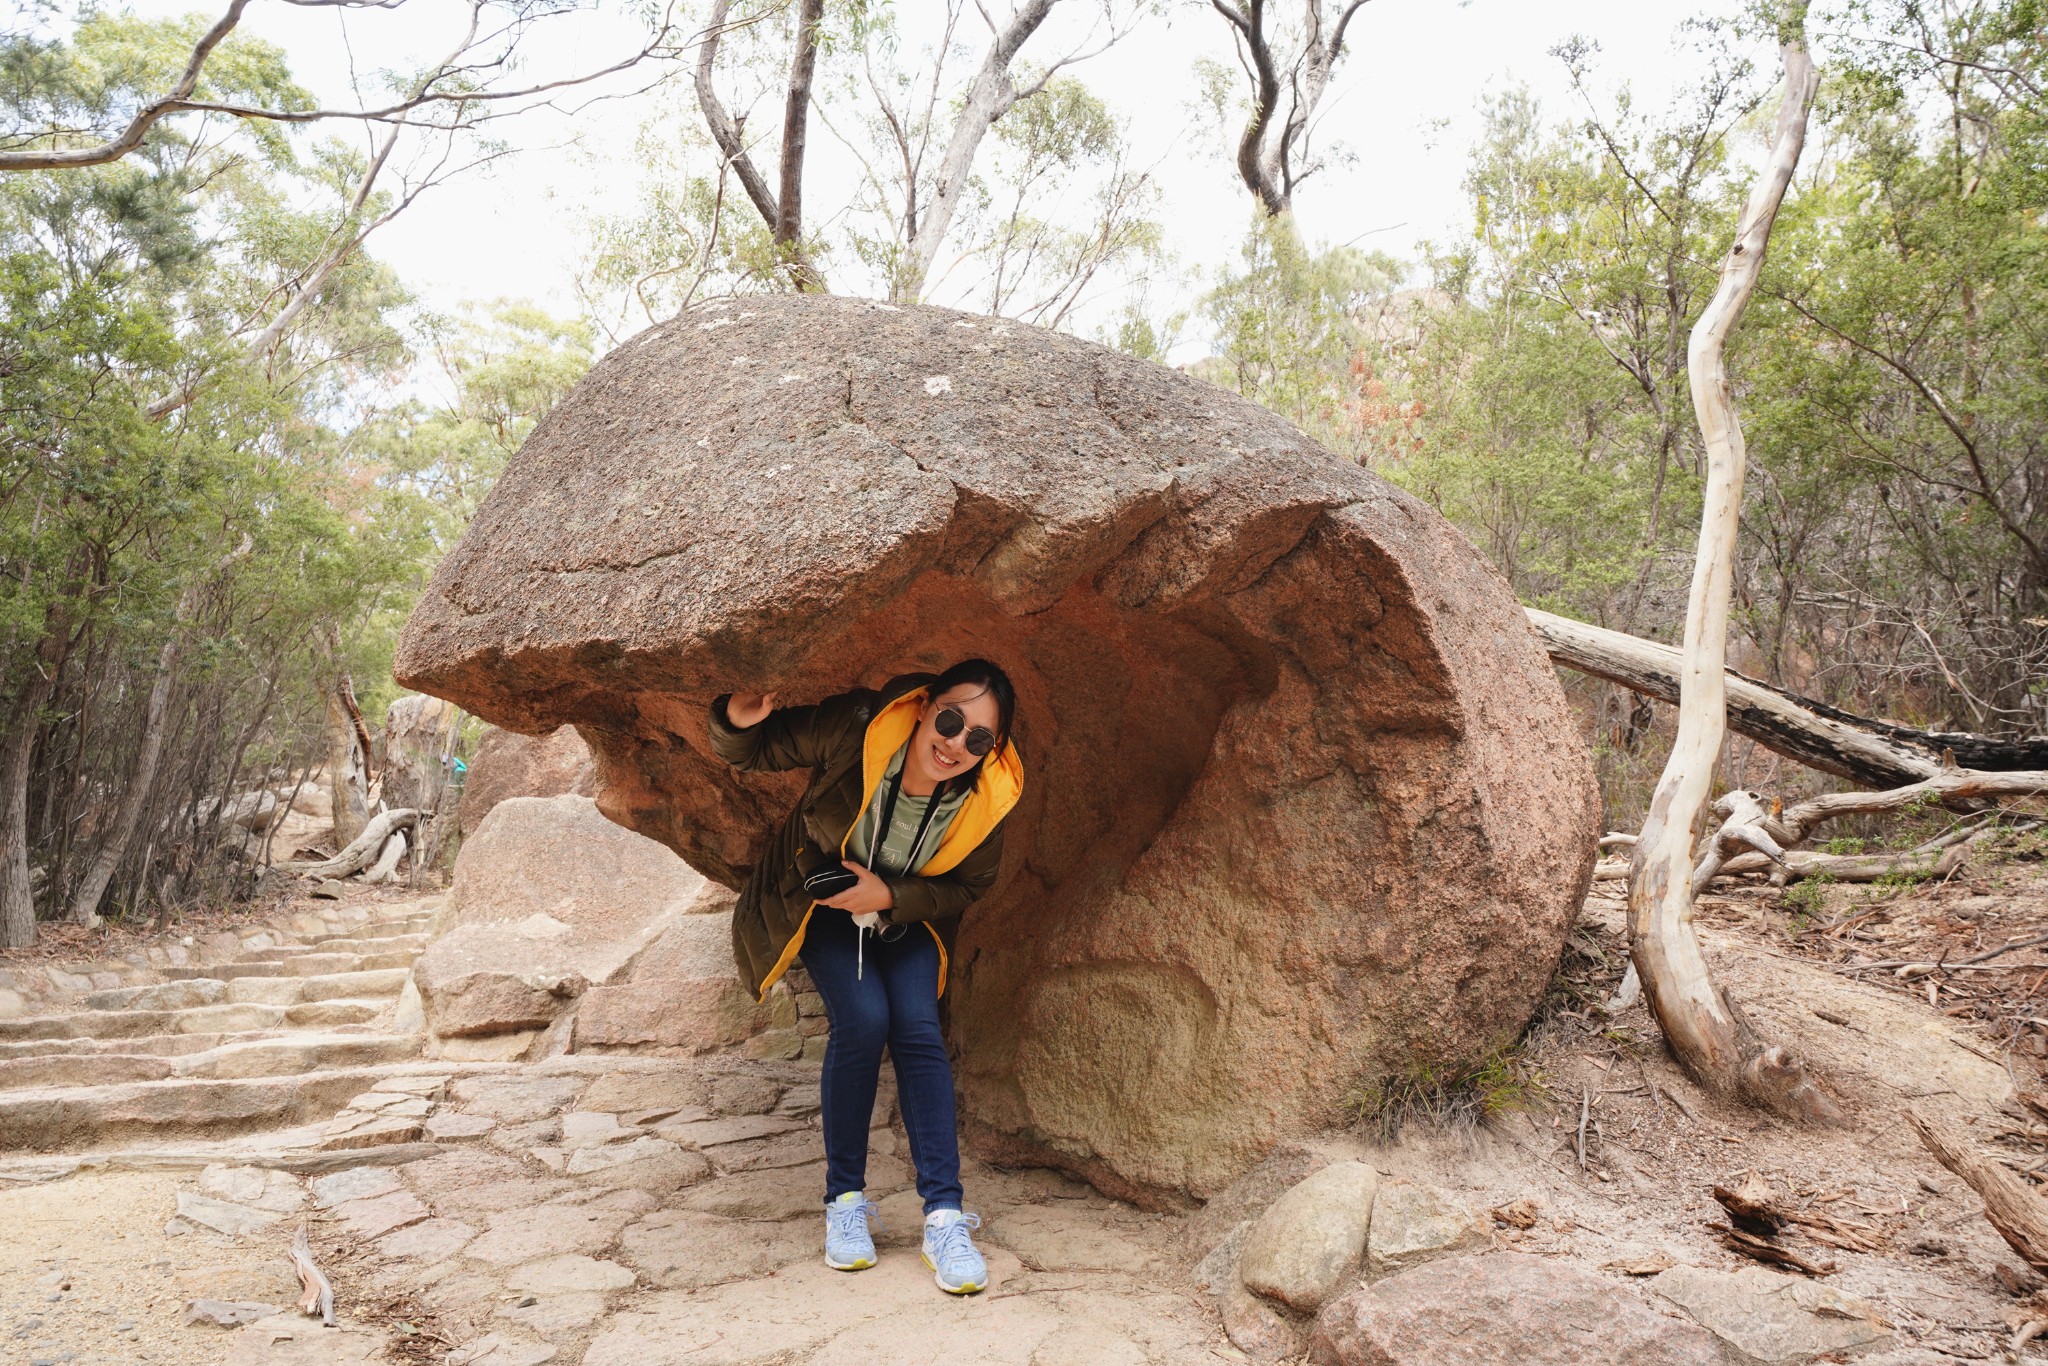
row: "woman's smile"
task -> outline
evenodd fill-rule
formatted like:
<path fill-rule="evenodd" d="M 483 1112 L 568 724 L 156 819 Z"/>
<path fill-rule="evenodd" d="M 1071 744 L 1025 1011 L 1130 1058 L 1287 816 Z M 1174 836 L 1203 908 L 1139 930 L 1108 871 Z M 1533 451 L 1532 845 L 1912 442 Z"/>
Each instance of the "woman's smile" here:
<path fill-rule="evenodd" d="M 950 772 L 959 766 L 960 761 L 947 755 L 941 747 L 935 744 L 931 748 L 931 753 L 935 767 L 942 772 Z"/>

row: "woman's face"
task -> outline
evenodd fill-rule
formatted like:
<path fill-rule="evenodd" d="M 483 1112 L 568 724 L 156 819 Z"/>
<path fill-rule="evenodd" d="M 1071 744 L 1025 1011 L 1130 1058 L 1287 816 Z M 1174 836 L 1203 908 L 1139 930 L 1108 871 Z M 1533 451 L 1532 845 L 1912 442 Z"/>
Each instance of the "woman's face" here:
<path fill-rule="evenodd" d="M 997 732 L 1000 711 L 994 698 L 981 684 L 959 684 L 935 698 L 927 699 L 921 710 L 919 724 L 911 740 L 905 763 L 924 779 L 934 785 L 966 772 L 978 760 L 965 747 L 969 732 L 978 727 Z M 941 737 L 936 728 L 936 716 L 945 708 L 959 712 L 966 724 L 952 738 Z"/>

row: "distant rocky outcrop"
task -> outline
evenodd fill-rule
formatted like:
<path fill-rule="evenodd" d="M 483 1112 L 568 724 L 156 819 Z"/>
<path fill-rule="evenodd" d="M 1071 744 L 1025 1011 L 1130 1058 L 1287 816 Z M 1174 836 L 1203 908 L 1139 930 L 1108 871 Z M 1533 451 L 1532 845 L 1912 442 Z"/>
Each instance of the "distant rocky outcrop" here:
<path fill-rule="evenodd" d="M 494 806 L 510 797 L 548 798 L 563 795 L 593 796 L 595 792 L 594 764 L 589 749 L 573 727 L 562 726 L 545 735 L 531 736 L 489 725 L 484 730 L 469 765 L 459 805 L 460 829 L 465 838 L 474 833 Z"/>
<path fill-rule="evenodd" d="M 1499 572 L 1429 506 L 1317 446 L 1273 414 L 1202 382 L 1069 337 L 994 319 L 817 295 L 707 305 L 640 335 L 597 366 L 530 437 L 414 610 L 397 655 L 400 680 L 525 733 L 573 723 L 596 754 L 598 807 L 728 887 L 739 886 L 806 775 L 737 775 L 708 750 L 707 704 L 725 690 L 775 688 L 789 705 L 973 654 L 997 660 L 1018 680 L 1027 790 L 1009 825 L 1005 879 L 964 921 L 949 992 L 968 1138 L 987 1157 L 1066 1166 L 1113 1192 L 1172 1203 L 1217 1192 L 1284 1137 L 1334 1122 L 1362 1082 L 1475 1060 L 1516 1035 L 1545 989 L 1590 875 L 1598 809 L 1591 767 L 1544 651 Z"/>

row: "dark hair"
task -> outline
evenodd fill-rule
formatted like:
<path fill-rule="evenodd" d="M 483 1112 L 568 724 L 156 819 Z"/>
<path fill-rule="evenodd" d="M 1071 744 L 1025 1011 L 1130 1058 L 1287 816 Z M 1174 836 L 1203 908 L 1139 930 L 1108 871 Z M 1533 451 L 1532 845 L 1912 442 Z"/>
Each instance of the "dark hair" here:
<path fill-rule="evenodd" d="M 1010 740 L 1015 717 L 1016 693 L 1010 678 L 1000 667 L 986 660 L 976 658 L 961 661 L 948 668 L 929 685 L 927 697 L 933 700 L 955 687 L 966 684 L 980 685 L 995 701 L 999 712 L 995 746 L 989 756 L 999 755 Z M 962 777 L 970 790 L 977 785 L 986 761 L 977 761 L 973 769 Z"/>

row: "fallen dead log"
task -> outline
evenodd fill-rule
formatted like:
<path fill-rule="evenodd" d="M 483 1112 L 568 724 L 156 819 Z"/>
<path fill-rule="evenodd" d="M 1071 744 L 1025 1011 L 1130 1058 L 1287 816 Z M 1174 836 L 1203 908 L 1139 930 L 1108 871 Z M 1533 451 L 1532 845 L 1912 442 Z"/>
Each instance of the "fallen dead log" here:
<path fill-rule="evenodd" d="M 1944 751 L 1964 770 L 1997 771 L 2048 769 L 2048 736 L 2010 742 L 1967 732 L 1930 732 L 1859 716 L 1729 669 L 1725 671 L 1728 728 L 1798 763 L 1873 787 L 1894 787 L 1942 772 Z M 1526 614 L 1543 639 L 1554 662 L 1672 704 L 1679 701 L 1679 649 L 1527 607 Z"/>
<path fill-rule="evenodd" d="M 1907 1117 L 1924 1144 L 1940 1163 L 1972 1188 L 1984 1200 L 1986 1219 L 2035 1271 L 2048 1272 L 2048 1201 L 2044 1201 L 2025 1180 L 2001 1165 L 1978 1155 L 1965 1132 L 1958 1126 L 1911 1109 Z"/>
<path fill-rule="evenodd" d="M 406 837 L 402 831 L 394 831 L 385 842 L 382 851 L 374 865 L 364 874 L 364 882 L 378 884 L 392 880 L 397 866 L 407 852 L 408 845 Z"/>
<path fill-rule="evenodd" d="M 286 870 L 312 877 L 345 877 L 368 865 L 394 831 L 414 825 L 420 813 L 414 808 L 402 808 L 383 812 L 373 818 L 360 834 L 332 859 L 316 862 L 296 862 L 279 865 Z"/>
<path fill-rule="evenodd" d="M 1986 822 L 1926 843 L 1914 850 L 1890 854 L 1834 854 L 1783 848 L 1809 840 L 1823 822 L 1846 816 L 1877 814 L 1912 807 L 1986 798 L 2048 795 L 2048 771 L 1988 772 L 1948 769 L 1915 783 L 1886 791 L 1827 794 L 1796 805 L 1773 817 L 1755 791 L 1730 792 L 1715 804 L 1728 820 L 1694 873 L 1694 890 L 1701 890 L 1713 877 L 1775 869 L 1780 880 L 1791 881 L 1824 876 L 1843 882 L 1873 882 L 1889 877 L 1945 877 L 1961 866 L 1973 846 L 1999 833 L 2002 827 Z M 1735 854 L 1734 847 L 1748 843 L 1761 852 Z"/>

